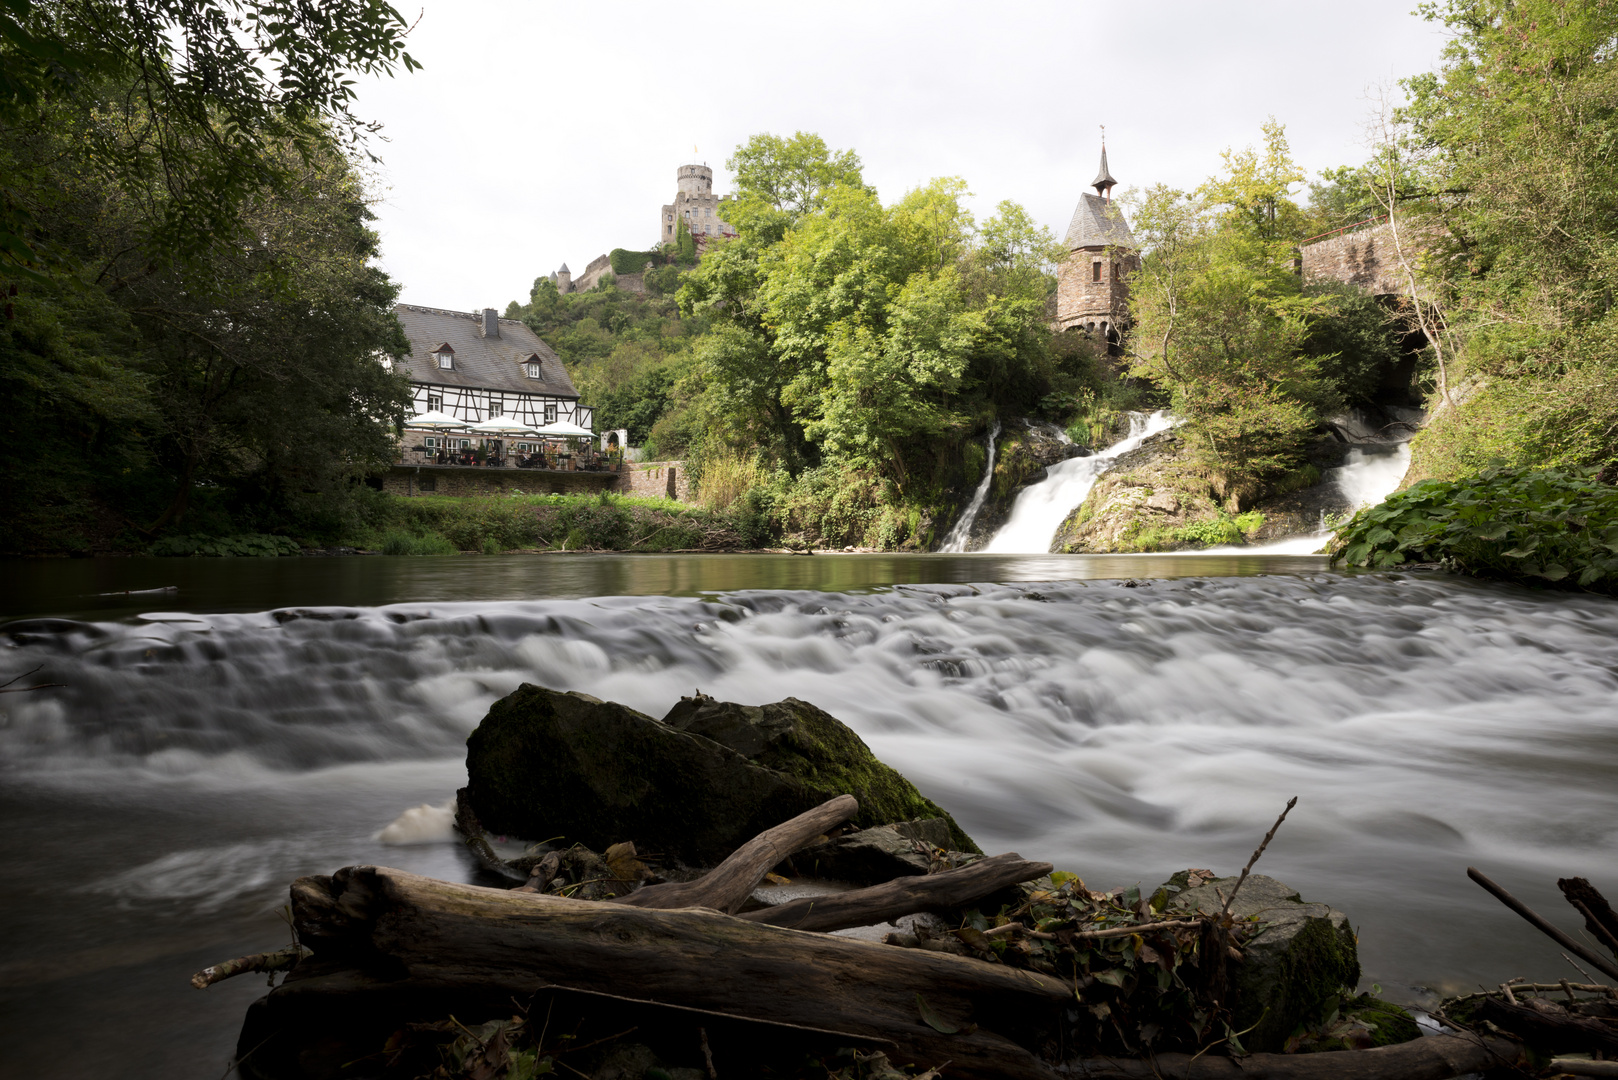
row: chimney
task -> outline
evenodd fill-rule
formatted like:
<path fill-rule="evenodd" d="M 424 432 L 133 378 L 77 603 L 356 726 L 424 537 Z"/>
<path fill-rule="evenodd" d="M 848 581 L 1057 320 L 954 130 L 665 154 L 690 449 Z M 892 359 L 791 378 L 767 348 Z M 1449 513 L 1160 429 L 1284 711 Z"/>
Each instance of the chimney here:
<path fill-rule="evenodd" d="M 499 338 L 498 312 L 493 308 L 484 308 L 482 315 L 482 335 L 486 338 Z"/>

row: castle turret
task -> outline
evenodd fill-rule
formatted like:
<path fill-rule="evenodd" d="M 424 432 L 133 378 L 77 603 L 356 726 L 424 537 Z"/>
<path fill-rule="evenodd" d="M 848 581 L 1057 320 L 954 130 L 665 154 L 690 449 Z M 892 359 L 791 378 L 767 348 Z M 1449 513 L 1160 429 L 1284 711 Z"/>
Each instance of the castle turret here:
<path fill-rule="evenodd" d="M 554 277 L 558 292 L 564 294 L 570 292 L 572 287 L 572 277 L 571 272 L 565 262 L 555 274 Z"/>
<path fill-rule="evenodd" d="M 1120 208 L 1110 202 L 1110 191 L 1117 183 L 1109 169 L 1104 142 L 1099 170 L 1091 185 L 1098 194 L 1082 193 L 1066 234 L 1067 259 L 1058 270 L 1056 329 L 1079 328 L 1115 348 L 1120 338 L 1120 325 L 1127 317 L 1127 276 L 1139 267 L 1138 247 Z"/>

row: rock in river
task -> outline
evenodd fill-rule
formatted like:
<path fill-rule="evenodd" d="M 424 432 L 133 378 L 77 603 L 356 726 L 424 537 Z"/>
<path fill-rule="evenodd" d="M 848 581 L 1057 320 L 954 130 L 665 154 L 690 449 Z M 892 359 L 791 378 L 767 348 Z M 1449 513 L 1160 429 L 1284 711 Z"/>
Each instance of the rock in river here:
<path fill-rule="evenodd" d="M 565 844 L 578 842 L 596 850 L 630 839 L 639 850 L 699 865 L 716 863 L 758 833 L 843 793 L 855 795 L 861 806 L 855 824 L 866 827 L 920 818 L 944 818 L 953 848 L 971 853 L 980 850 L 952 819 L 897 772 L 879 761 L 854 731 L 817 707 L 793 698 L 760 707 L 727 703 L 702 695 L 682 699 L 662 720 L 598 698 L 525 684 L 495 704 L 468 740 L 468 799 L 482 825 L 492 832 Z"/>

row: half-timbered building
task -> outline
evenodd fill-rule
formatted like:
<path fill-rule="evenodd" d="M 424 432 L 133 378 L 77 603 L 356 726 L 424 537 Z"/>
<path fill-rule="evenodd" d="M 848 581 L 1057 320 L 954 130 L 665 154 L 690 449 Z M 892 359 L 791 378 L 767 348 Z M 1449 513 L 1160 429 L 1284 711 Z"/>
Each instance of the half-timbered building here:
<path fill-rule="evenodd" d="M 411 346 L 409 357 L 399 363 L 411 382 L 415 412 L 440 411 L 471 424 L 495 418 L 510 418 L 534 427 L 568 421 L 586 429 L 592 428 L 592 409 L 580 403 L 580 397 L 559 357 L 521 321 L 501 318 L 492 307 L 475 314 L 409 305 L 398 305 L 395 310 Z"/>

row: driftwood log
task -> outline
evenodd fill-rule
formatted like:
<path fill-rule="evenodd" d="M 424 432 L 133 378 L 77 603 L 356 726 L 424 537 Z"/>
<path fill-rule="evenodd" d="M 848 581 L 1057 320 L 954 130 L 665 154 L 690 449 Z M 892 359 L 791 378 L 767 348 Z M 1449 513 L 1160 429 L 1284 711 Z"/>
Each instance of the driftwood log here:
<path fill-rule="evenodd" d="M 1090 1059 L 1069 1063 L 1066 1076 L 1088 1080 L 1255 1080 L 1446 1080 L 1469 1073 L 1516 1066 L 1525 1061 L 1520 1045 L 1503 1038 L 1446 1033 L 1391 1046 L 1373 1049 L 1292 1055 L 1259 1053 L 1237 1059 L 1211 1055 L 1164 1054 L 1148 1059 Z"/>
<path fill-rule="evenodd" d="M 690 1007 L 740 1019 L 792 1025 L 891 1043 L 904 1060 L 929 1065 L 951 1061 L 951 1077 L 1051 1078 L 1057 1075 L 1025 1046 L 1055 1026 L 1058 1008 L 1074 997 L 1070 985 L 1047 976 L 961 957 L 762 925 L 708 909 L 659 910 L 456 884 L 385 868 L 364 866 L 295 882 L 292 909 L 300 938 L 321 959 L 353 965 L 347 970 L 296 969 L 276 993 L 287 999 L 329 997 L 336 1005 L 362 987 L 386 988 L 390 993 L 475 987 L 485 993 L 522 997 L 554 986 Z M 923 1019 L 924 1013 L 962 1030 L 947 1037 Z"/>

